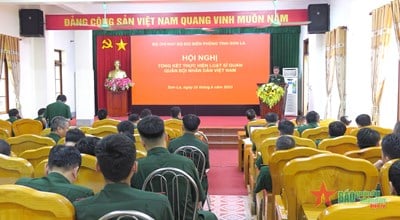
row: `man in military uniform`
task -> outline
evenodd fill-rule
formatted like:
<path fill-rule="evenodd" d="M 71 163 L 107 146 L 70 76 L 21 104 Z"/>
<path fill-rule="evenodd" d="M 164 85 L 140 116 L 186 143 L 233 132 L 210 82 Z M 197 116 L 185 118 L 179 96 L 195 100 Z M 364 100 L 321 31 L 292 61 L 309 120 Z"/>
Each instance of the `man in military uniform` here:
<path fill-rule="evenodd" d="M 57 116 L 62 116 L 67 119 L 72 119 L 70 108 L 65 102 L 67 101 L 67 99 L 65 95 L 58 95 L 56 100 L 57 101 L 48 105 L 47 104 L 46 110 L 44 116 L 48 122 L 50 124 L 48 125 L 50 128 L 52 119 Z"/>
<path fill-rule="evenodd" d="M 133 175 L 137 170 L 137 166 L 135 162 L 136 158 L 136 149 L 133 141 L 124 134 L 115 134 L 104 137 L 96 147 L 96 151 L 97 165 L 104 177 L 107 183 L 105 187 L 96 195 L 74 203 L 77 220 L 96 220 L 110 212 L 120 210 L 134 210 L 142 212 L 152 217 L 157 220 L 174 220 L 172 210 L 169 202 L 166 196 L 160 194 L 134 189 L 130 187 L 130 182 Z"/>
<path fill-rule="evenodd" d="M 273 74 L 271 75 L 270 76 L 268 83 L 274 83 L 278 85 L 286 84 L 285 83 L 284 77 L 280 74 L 279 75 L 280 70 L 278 66 L 274 66 L 273 69 Z"/>
<path fill-rule="evenodd" d="M 94 194 L 92 190 L 88 188 L 82 186 L 71 184 L 76 180 L 78 175 L 78 171 L 81 164 L 81 157 L 80 153 L 78 149 L 74 147 L 68 147 L 64 145 L 55 145 L 50 151 L 47 164 L 46 169 L 47 176 L 40 178 L 21 178 L 15 184 L 27 186 L 33 188 L 37 190 L 56 193 L 60 194 L 64 196 L 72 202 L 76 201 L 76 200 L 90 196 Z"/>

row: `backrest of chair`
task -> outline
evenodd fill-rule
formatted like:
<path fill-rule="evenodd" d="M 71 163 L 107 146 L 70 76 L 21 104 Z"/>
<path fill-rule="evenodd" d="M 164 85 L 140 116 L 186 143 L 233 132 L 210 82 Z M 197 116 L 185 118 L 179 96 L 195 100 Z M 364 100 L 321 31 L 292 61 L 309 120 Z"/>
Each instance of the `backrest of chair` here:
<path fill-rule="evenodd" d="M 389 128 L 384 128 L 379 126 L 371 125 L 365 127 L 370 128 L 376 131 L 380 134 L 381 138 L 381 139 L 385 136 L 393 132 L 393 130 Z M 362 127 L 360 128 L 353 129 L 350 133 L 350 135 L 354 136 L 358 136 L 357 135 L 360 129 L 364 127 Z"/>
<path fill-rule="evenodd" d="M 29 187 L 18 185 L 0 185 L 0 219 L 35 219 L 48 220 L 52 219 L 67 220 L 73 220 L 75 217 L 74 207 L 68 199 L 61 195 L 54 193 L 38 191 Z"/>
<path fill-rule="evenodd" d="M 146 151 L 136 150 L 136 159 L 139 159 L 147 156 L 147 152 Z"/>
<path fill-rule="evenodd" d="M 170 138 L 173 138 L 171 139 L 181 136 L 183 133 L 183 121 L 178 119 L 176 119 L 170 118 L 172 119 L 168 119 L 164 120 L 164 124 L 165 128 L 169 128 L 174 130 L 175 134 L 175 136 Z"/>
<path fill-rule="evenodd" d="M 178 154 L 186 157 L 192 160 L 194 164 L 198 171 L 200 181 L 201 181 L 204 175 L 205 171 L 206 158 L 203 152 L 196 147 L 194 146 L 181 146 L 174 151 L 174 154 Z"/>
<path fill-rule="evenodd" d="M 286 164 L 288 162 L 293 159 L 307 157 L 318 154 L 327 153 L 331 153 L 328 151 L 318 150 L 318 149 L 307 147 L 297 147 L 287 150 L 277 151 L 272 154 L 269 161 L 270 172 L 272 180 L 272 194 L 274 195 L 278 195 L 281 193 L 282 189 L 282 183 L 281 176 L 283 168 Z"/>
<path fill-rule="evenodd" d="M 263 141 L 268 138 L 274 137 L 278 137 L 280 134 L 278 129 L 277 126 L 270 126 L 272 127 L 268 127 L 257 129 L 255 130 L 251 133 L 250 138 L 255 145 L 256 145 L 257 149 L 260 147 L 262 141 Z"/>
<path fill-rule="evenodd" d="M 117 134 L 118 132 L 116 126 L 108 125 L 104 125 L 102 126 L 97 127 L 89 129 L 88 129 L 86 133 L 97 137 L 103 137 L 107 136 L 111 134 Z"/>
<path fill-rule="evenodd" d="M 140 151 L 147 152 L 146 148 L 144 147 L 139 134 L 134 134 L 135 140 L 135 146 L 137 151 Z"/>
<path fill-rule="evenodd" d="M 98 120 L 93 122 L 92 127 L 93 128 L 94 128 L 106 125 L 116 126 L 122 121 L 110 118 L 105 118 L 107 119 Z"/>
<path fill-rule="evenodd" d="M 358 146 L 356 137 L 349 135 L 343 135 L 345 136 L 341 136 L 334 138 L 328 138 L 321 141 L 318 146 L 319 149 L 326 150 L 334 153 L 343 154 L 349 151 L 357 150 L 361 149 Z"/>
<path fill-rule="evenodd" d="M 288 209 L 288 219 L 296 219 L 302 215 L 300 211 L 303 204 L 308 204 L 317 206 L 322 204 L 315 204 L 316 200 L 316 195 L 312 192 L 317 192 L 323 189 L 332 192 L 332 196 L 325 198 L 326 202 L 338 198 L 337 191 L 363 191 L 376 189 L 378 181 L 378 172 L 374 165 L 365 160 L 351 158 L 338 154 L 318 154 L 307 158 L 298 158 L 290 161 L 283 167 L 283 188 L 285 192 Z"/>
<path fill-rule="evenodd" d="M 296 129 L 294 129 L 293 136 L 301 137 L 299 136 L 301 136 L 298 130 Z"/>
<path fill-rule="evenodd" d="M 40 134 L 40 136 L 46 136 L 51 133 L 51 128 L 46 128 L 42 130 Z"/>
<path fill-rule="evenodd" d="M 9 121 L 3 120 L 0 119 L 0 128 L 4 129 L 8 134 L 8 136 L 11 136 L 12 132 L 12 125 Z"/>
<path fill-rule="evenodd" d="M 10 135 L 8 131 L 2 128 L 0 128 L 0 139 L 5 140 L 10 137 Z"/>
<path fill-rule="evenodd" d="M 26 119 L 19 119 L 12 123 L 12 127 L 14 135 L 17 136 L 24 134 L 31 134 L 40 135 L 43 129 L 43 126 L 41 122 L 37 120 L 24 118 Z"/>
<path fill-rule="evenodd" d="M 42 177 L 46 176 L 46 165 L 48 161 L 48 159 L 45 159 L 43 160 L 37 164 L 34 168 L 34 175 L 33 175 L 35 178 Z"/>
<path fill-rule="evenodd" d="M 33 177 L 33 168 L 31 164 L 26 160 L 22 158 L 16 157 L 12 157 L 1 154 L 0 155 L 0 184 L 14 184 L 19 178 L 24 177 Z"/>
<path fill-rule="evenodd" d="M 345 135 L 351 135 L 351 132 L 356 129 L 358 129 L 358 127 L 351 126 L 347 126 L 346 129 Z"/>
<path fill-rule="evenodd" d="M 246 127 L 246 128 L 249 133 L 250 136 L 252 128 L 253 127 L 265 127 L 267 124 L 265 119 L 255 119 L 257 120 L 249 121 L 247 122 Z"/>
<path fill-rule="evenodd" d="M 11 149 L 15 154 L 19 155 L 23 152 L 27 150 L 36 149 L 45 146 L 52 146 L 56 145 L 56 144 L 53 139 L 52 139 L 48 137 L 44 137 L 36 135 L 30 134 L 24 134 L 22 135 L 8 138 L 6 141 L 10 144 Z"/>
<path fill-rule="evenodd" d="M 369 202 L 356 202 L 336 204 L 331 206 L 327 208 L 319 215 L 318 220 L 352 220 L 356 219 L 371 220 L 380 220 L 399 219 L 400 217 L 399 211 L 400 203 L 400 197 L 396 196 L 384 196 L 380 197 L 377 197 Z"/>
<path fill-rule="evenodd" d="M 367 160 L 371 162 L 372 163 L 374 163 L 382 158 L 382 154 L 381 147 L 379 146 L 375 147 L 370 147 L 362 149 L 351 151 L 344 153 L 344 155 L 353 158 L 359 158 Z"/>
<path fill-rule="evenodd" d="M 93 127 L 87 126 L 80 126 L 79 128 L 82 132 L 86 134 L 88 132 L 86 131 L 90 129 Z"/>
<path fill-rule="evenodd" d="M 81 154 L 82 158 L 82 162 L 81 166 L 79 170 L 78 176 L 75 182 L 75 184 L 81 185 L 87 187 L 91 189 L 96 193 L 100 191 L 104 188 L 105 184 L 105 181 L 103 176 L 101 172 L 97 171 L 96 166 L 96 161 L 97 161 L 96 157 L 91 155 L 85 154 Z"/>
<path fill-rule="evenodd" d="M 391 185 L 390 187 L 389 171 L 390 167 L 397 161 L 400 159 L 392 159 L 384 164 L 381 168 L 380 171 L 380 180 L 381 192 L 383 196 L 388 196 L 392 194 Z"/>
<path fill-rule="evenodd" d="M 185 172 L 179 169 L 171 167 L 167 167 L 163 168 L 160 168 L 150 173 L 146 178 L 142 187 L 142 190 L 150 191 L 159 193 L 164 194 L 168 197 L 170 203 L 176 220 L 184 219 L 188 218 L 197 219 L 197 214 L 196 210 L 198 206 L 199 196 L 199 191 L 195 181 Z M 193 216 L 186 216 L 190 211 L 187 209 L 194 209 Z M 188 200 L 187 198 L 189 194 L 192 194 L 192 200 Z"/>
<path fill-rule="evenodd" d="M 301 137 L 310 139 L 314 141 L 318 140 L 319 139 L 324 139 L 329 137 L 329 131 L 328 127 L 322 126 L 321 127 L 311 128 L 305 130 L 301 133 Z"/>
<path fill-rule="evenodd" d="M 46 147 L 41 147 L 36 149 L 28 150 L 25 151 L 20 154 L 19 157 L 23 158 L 29 161 L 32 165 L 35 168 L 37 164 L 38 164 L 42 161 L 48 158 L 49 153 L 53 146 L 44 146 Z"/>
<path fill-rule="evenodd" d="M 317 148 L 317 147 L 314 141 L 310 139 L 306 138 L 304 138 L 296 136 L 291 136 L 295 141 L 295 146 L 301 146 L 306 147 Z"/>
<path fill-rule="evenodd" d="M 152 217 L 142 212 L 133 210 L 122 210 L 120 211 L 113 211 L 104 215 L 105 216 L 100 217 L 99 220 L 103 220 L 118 219 L 116 220 L 124 219 L 143 220 L 155 220 Z"/>
<path fill-rule="evenodd" d="M 259 153 L 260 152 L 263 162 L 264 165 L 268 165 L 270 156 L 271 156 L 274 151 L 275 153 L 276 146 L 276 142 L 278 138 L 279 137 L 270 137 L 272 138 L 268 138 L 262 141 L 258 149 Z"/>

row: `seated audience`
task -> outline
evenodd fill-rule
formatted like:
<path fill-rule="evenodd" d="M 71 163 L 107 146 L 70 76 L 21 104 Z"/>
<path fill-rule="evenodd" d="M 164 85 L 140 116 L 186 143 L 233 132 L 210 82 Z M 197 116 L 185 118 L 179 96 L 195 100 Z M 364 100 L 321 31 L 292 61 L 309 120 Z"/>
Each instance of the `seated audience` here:
<path fill-rule="evenodd" d="M 147 116 L 138 123 L 138 130 L 142 141 L 147 151 L 147 156 L 138 160 L 138 166 L 139 168 L 132 178 L 131 183 L 132 187 L 139 189 L 141 189 L 145 179 L 150 173 L 159 168 L 166 167 L 174 167 L 182 170 L 192 177 L 198 186 L 199 194 L 199 201 L 205 201 L 205 195 L 203 187 L 202 187 L 199 179 L 198 172 L 193 162 L 189 159 L 180 155 L 172 154 L 166 149 L 166 142 L 164 126 L 164 122 L 159 116 Z M 188 216 L 192 216 L 193 212 L 197 211 L 201 219 L 218 219 L 213 213 L 204 211 L 198 211 L 196 207 L 190 207 L 187 211 Z M 186 199 L 193 200 L 190 193 Z M 179 204 L 182 210 L 185 207 L 183 207 Z"/>
<path fill-rule="evenodd" d="M 181 108 L 177 106 L 173 106 L 170 110 L 171 118 L 173 119 L 177 119 L 181 120 L 182 118 Z"/>
<path fill-rule="evenodd" d="M 47 122 L 45 117 L 44 116 L 46 109 L 47 108 L 40 108 L 37 113 L 39 115 L 33 120 L 37 120 L 41 122 L 43 127 L 43 129 L 45 129 L 47 125 Z"/>
<path fill-rule="evenodd" d="M 151 116 L 152 114 L 151 110 L 147 108 L 143 109 L 140 113 L 139 118 L 142 119 L 147 116 Z"/>
<path fill-rule="evenodd" d="M 10 109 L 8 113 L 9 118 L 6 120 L 12 123 L 17 120 L 20 119 L 21 119 L 19 112 L 19 110 L 14 108 L 12 109 Z"/>
<path fill-rule="evenodd" d="M 320 119 L 320 117 L 318 113 L 314 111 L 311 111 L 306 114 L 306 122 L 307 124 L 299 126 L 297 129 L 300 134 L 305 130 L 311 128 L 315 128 L 319 126 L 318 123 Z"/>
<path fill-rule="evenodd" d="M 357 134 L 357 143 L 361 150 L 362 149 L 369 147 L 379 146 L 380 138 L 380 134 L 376 131 L 370 128 L 365 127 L 360 129 Z"/>
<path fill-rule="evenodd" d="M 169 143 L 168 150 L 172 153 L 180 147 L 185 146 L 192 146 L 197 148 L 202 151 L 205 156 L 205 169 L 210 169 L 209 156 L 209 146 L 198 138 L 195 135 L 201 122 L 199 116 L 192 114 L 188 114 L 183 117 L 183 126 L 184 132 L 183 136 L 177 138 L 173 140 Z M 202 185 L 207 195 L 208 189 L 208 181 L 206 173 L 203 174 Z"/>
<path fill-rule="evenodd" d="M 94 137 L 89 136 L 81 139 L 77 142 L 75 146 L 80 152 L 81 153 L 87 154 L 95 156 L 95 148 L 98 143 L 101 139 L 98 137 L 92 136 Z"/>
<path fill-rule="evenodd" d="M 349 117 L 345 116 L 341 116 L 340 119 L 341 123 L 342 122 L 347 126 L 349 126 L 350 125 L 352 121 L 347 118 Z"/>
<path fill-rule="evenodd" d="M 277 114 L 273 112 L 270 112 L 265 115 L 265 119 L 267 124 L 266 127 L 276 126 L 278 122 L 279 118 L 278 114 Z"/>
<path fill-rule="evenodd" d="M 400 161 L 395 161 L 389 169 L 389 179 L 391 184 L 392 190 L 392 195 L 400 195 Z"/>
<path fill-rule="evenodd" d="M 74 129 L 70 129 L 66 132 L 65 139 L 65 145 L 68 146 L 75 146 L 76 143 L 83 138 L 85 138 L 85 135 L 82 130 L 81 130 L 77 128 L 72 128 Z"/>
<path fill-rule="evenodd" d="M 369 126 L 372 124 L 371 121 L 371 119 L 369 115 L 365 114 L 361 114 L 357 116 L 355 120 L 358 127 L 362 127 Z"/>
<path fill-rule="evenodd" d="M 246 113 L 246 117 L 248 121 L 248 122 L 253 121 L 254 121 L 258 118 L 257 117 L 256 113 L 254 109 L 248 109 L 247 111 L 246 109 L 245 115 Z M 247 124 L 243 127 L 245 127 L 246 137 L 249 137 L 249 133 L 250 131 L 248 129 Z"/>
<path fill-rule="evenodd" d="M 298 115 L 295 120 L 296 123 L 296 127 L 298 127 L 306 124 L 306 120 L 305 116 L 301 115 Z"/>
<path fill-rule="evenodd" d="M 339 121 L 334 121 L 330 123 L 329 122 L 328 129 L 329 137 L 327 138 L 334 138 L 345 135 L 346 130 L 346 126 L 343 122 Z M 317 145 L 322 141 L 322 139 L 318 139 L 315 141 Z"/>
<path fill-rule="evenodd" d="M 11 149 L 9 144 L 4 140 L 0 139 L 0 154 L 7 155 L 5 156 L 10 156 L 11 152 Z"/>
<path fill-rule="evenodd" d="M 135 138 L 133 134 L 134 132 L 134 125 L 128 120 L 124 120 L 126 121 L 122 121 L 117 125 L 117 129 L 120 134 L 123 134 L 130 138 L 133 142 L 135 142 Z"/>
<path fill-rule="evenodd" d="M 66 132 L 68 131 L 69 127 L 69 120 L 65 118 L 62 116 L 55 116 L 52 120 L 50 128 L 51 128 L 51 132 L 46 136 L 51 138 L 57 143 L 61 138 L 66 136 Z"/>
<path fill-rule="evenodd" d="M 79 168 L 81 164 L 81 157 L 80 153 L 77 148 L 72 147 L 68 147 L 64 145 L 55 145 L 50 151 L 47 164 L 46 169 L 47 176 L 39 178 L 22 178 L 17 180 L 16 184 L 21 185 L 27 186 L 33 188 L 37 190 L 56 193 L 60 194 L 64 196 L 72 202 L 82 198 L 94 195 L 91 189 L 81 186 L 72 184 L 77 179 Z"/>
<path fill-rule="evenodd" d="M 390 160 L 400 158 L 400 134 L 389 134 L 382 139 L 381 145 L 382 155 L 382 159 L 377 161 L 374 165 L 376 166 L 379 171 L 383 164 Z"/>
<path fill-rule="evenodd" d="M 272 192 L 272 181 L 269 166 L 263 165 L 265 166 L 261 166 L 259 174 L 256 181 L 256 185 L 254 189 L 255 194 L 259 192 L 265 188 L 268 192 Z M 291 137 L 287 135 L 283 135 L 278 138 L 276 144 L 276 150 L 287 150 L 295 147 L 295 140 Z"/>
<path fill-rule="evenodd" d="M 96 147 L 96 156 L 98 163 L 98 167 L 106 181 L 105 187 L 97 194 L 91 197 L 75 202 L 76 220 L 96 220 L 110 212 L 120 210 L 134 210 L 142 212 L 149 215 L 155 219 L 173 220 L 172 210 L 169 202 L 166 196 L 155 193 L 143 191 L 139 189 L 134 189 L 130 187 L 130 182 L 133 175 L 137 171 L 136 156 L 136 149 L 133 141 L 124 135 L 120 134 L 113 134 L 103 138 Z"/>
<path fill-rule="evenodd" d="M 98 120 L 102 120 L 107 118 L 108 114 L 107 110 L 105 109 L 101 109 L 99 110 L 98 110 L 97 114 Z"/>
<path fill-rule="evenodd" d="M 139 118 L 140 119 L 138 114 L 134 113 L 133 113 L 128 116 L 128 120 L 131 121 L 131 122 L 134 126 L 135 130 L 137 127 L 137 123 L 139 122 Z"/>

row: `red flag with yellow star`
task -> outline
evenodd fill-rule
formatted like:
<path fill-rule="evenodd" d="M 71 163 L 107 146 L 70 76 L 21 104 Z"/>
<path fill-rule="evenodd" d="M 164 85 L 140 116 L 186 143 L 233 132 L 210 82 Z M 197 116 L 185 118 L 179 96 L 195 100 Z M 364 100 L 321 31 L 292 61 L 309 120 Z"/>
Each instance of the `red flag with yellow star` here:
<path fill-rule="evenodd" d="M 97 92 L 97 105 L 98 109 L 107 108 L 106 95 L 106 90 L 104 86 L 105 80 L 109 72 L 114 69 L 114 61 L 119 59 L 121 64 L 120 69 L 125 71 L 128 77 L 132 80 L 131 71 L 131 55 L 130 36 L 112 36 L 102 35 L 96 37 L 96 48 L 97 50 L 96 55 L 97 63 L 96 67 L 97 85 L 96 84 Z"/>

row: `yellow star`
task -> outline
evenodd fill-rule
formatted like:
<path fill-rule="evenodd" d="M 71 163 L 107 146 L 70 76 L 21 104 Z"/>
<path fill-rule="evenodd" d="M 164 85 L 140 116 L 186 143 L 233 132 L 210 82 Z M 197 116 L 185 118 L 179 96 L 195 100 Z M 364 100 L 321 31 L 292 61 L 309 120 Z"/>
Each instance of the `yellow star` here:
<path fill-rule="evenodd" d="M 118 46 L 118 50 L 117 48 L 118 52 L 120 50 L 124 50 L 125 51 L 126 50 L 125 46 L 129 43 L 125 43 L 122 39 L 119 40 L 121 41 L 115 44 Z"/>

